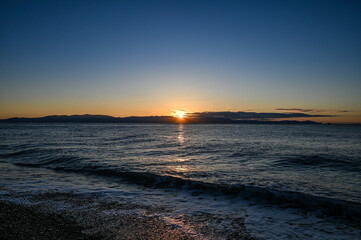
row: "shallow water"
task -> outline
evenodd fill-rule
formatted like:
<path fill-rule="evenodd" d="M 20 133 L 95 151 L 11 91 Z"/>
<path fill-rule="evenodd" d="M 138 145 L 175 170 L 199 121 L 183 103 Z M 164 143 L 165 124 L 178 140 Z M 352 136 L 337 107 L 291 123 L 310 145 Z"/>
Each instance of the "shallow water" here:
<path fill-rule="evenodd" d="M 225 231 L 239 219 L 245 219 L 245 225 L 250 234 L 259 239 L 302 239 L 306 238 L 323 239 L 357 239 L 360 235 L 360 226 L 353 220 L 361 215 L 361 126 L 311 125 L 177 125 L 153 124 L 0 124 L 0 183 L 3 195 L 15 197 L 19 194 L 36 195 L 49 191 L 99 194 L 105 199 L 119 199 L 155 206 L 165 205 L 172 210 L 167 213 L 161 213 L 163 219 L 188 229 L 193 221 L 193 233 L 196 225 L 211 225 L 220 220 L 220 231 Z M 203 217 L 209 213 L 213 217 Z M 238 231 L 236 226 L 232 231 Z"/>

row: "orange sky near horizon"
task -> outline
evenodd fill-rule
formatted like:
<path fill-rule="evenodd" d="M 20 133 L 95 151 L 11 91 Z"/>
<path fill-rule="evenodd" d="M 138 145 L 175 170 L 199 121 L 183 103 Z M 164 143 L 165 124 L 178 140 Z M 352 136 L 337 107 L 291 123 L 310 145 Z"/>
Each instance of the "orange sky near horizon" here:
<path fill-rule="evenodd" d="M 300 111 L 285 111 L 275 110 L 278 108 L 235 108 L 227 106 L 211 108 L 211 107 L 206 106 L 205 107 L 188 104 L 192 107 L 183 107 L 184 105 L 176 103 L 165 102 L 163 106 L 157 107 L 158 106 L 151 107 L 152 103 L 150 102 L 139 108 L 134 107 L 125 107 L 120 104 L 117 107 L 110 104 L 105 104 L 102 102 L 95 103 L 88 106 L 84 104 L 74 102 L 72 105 L 70 101 L 65 104 L 56 104 L 49 102 L 37 105 L 35 103 L 27 102 L 20 105 L 22 106 L 0 103 L 0 119 L 5 119 L 15 117 L 41 117 L 51 115 L 77 115 L 88 114 L 107 115 L 116 117 L 139 116 L 177 116 L 184 111 L 184 117 L 187 117 L 187 113 L 198 112 L 210 112 L 229 111 L 236 112 L 238 111 L 264 113 L 296 113 Z M 308 120 L 325 123 L 348 124 L 361 124 L 361 111 L 353 110 L 349 110 L 349 112 L 341 112 L 338 110 L 334 110 L 320 110 L 320 112 L 312 112 L 307 114 L 314 115 L 333 115 L 333 117 L 309 117 L 295 118 L 275 119 L 278 120 L 293 120 L 304 121 Z"/>

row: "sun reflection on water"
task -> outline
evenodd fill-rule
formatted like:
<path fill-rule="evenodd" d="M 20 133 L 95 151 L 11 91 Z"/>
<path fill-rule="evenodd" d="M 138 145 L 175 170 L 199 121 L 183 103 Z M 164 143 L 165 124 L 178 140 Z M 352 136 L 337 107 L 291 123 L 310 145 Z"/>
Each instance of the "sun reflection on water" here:
<path fill-rule="evenodd" d="M 184 125 L 182 124 L 181 123 L 178 127 L 178 140 L 180 144 L 183 144 L 185 140 L 184 133 Z"/>
<path fill-rule="evenodd" d="M 187 177 L 193 171 L 194 171 L 193 167 L 192 167 L 188 165 L 183 164 L 181 165 L 171 166 L 167 166 L 167 172 L 170 176 L 181 177 Z"/>
<path fill-rule="evenodd" d="M 180 166 L 175 166 L 172 170 L 176 172 L 189 172 L 190 170 L 188 166 L 182 165 Z"/>
<path fill-rule="evenodd" d="M 190 159 L 186 158 L 176 158 L 171 160 L 169 158 L 168 162 L 170 163 L 172 163 L 165 167 L 167 168 L 165 170 L 167 174 L 168 174 L 171 176 L 180 177 L 184 177 L 193 171 L 194 171 L 194 167 L 190 165 L 189 164 Z"/>
<path fill-rule="evenodd" d="M 176 161 L 183 162 L 190 160 L 189 159 L 181 158 L 183 159 L 180 158 Z"/>

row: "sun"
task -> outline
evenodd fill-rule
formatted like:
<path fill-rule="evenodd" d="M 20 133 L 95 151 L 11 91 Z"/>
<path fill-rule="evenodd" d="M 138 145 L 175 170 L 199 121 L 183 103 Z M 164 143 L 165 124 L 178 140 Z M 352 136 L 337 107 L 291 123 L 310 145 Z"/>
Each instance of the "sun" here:
<path fill-rule="evenodd" d="M 173 116 L 179 119 L 184 119 L 186 114 L 186 111 L 180 110 L 173 110 L 172 113 L 173 111 Z"/>

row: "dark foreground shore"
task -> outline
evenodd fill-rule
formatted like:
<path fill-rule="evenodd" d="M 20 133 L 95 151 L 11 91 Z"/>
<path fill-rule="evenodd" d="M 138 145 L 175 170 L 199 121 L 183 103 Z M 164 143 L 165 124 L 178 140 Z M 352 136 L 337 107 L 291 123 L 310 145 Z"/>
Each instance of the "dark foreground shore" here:
<path fill-rule="evenodd" d="M 82 228 L 70 220 L 58 215 L 52 214 L 45 214 L 38 211 L 31 207 L 27 207 L 8 202 L 0 201 L 0 239 L 15 239 L 19 240 L 26 239 L 67 239 L 71 240 L 78 239 L 102 239 L 99 237 L 88 236 L 82 233 Z"/>
<path fill-rule="evenodd" d="M 109 239 L 109 236 L 93 236 L 83 233 L 84 228 L 78 225 L 73 221 L 61 215 L 48 213 L 43 213 L 39 211 L 34 207 L 24 206 L 4 201 L 0 201 L 0 239 L 12 240 L 35 239 L 39 240 L 46 239 L 62 239 L 66 240 L 85 239 Z M 191 239 L 191 238 L 178 230 L 171 227 L 156 219 L 145 219 L 134 216 L 123 216 L 122 221 L 124 223 L 120 225 L 116 235 L 111 237 L 111 239 Z"/>

